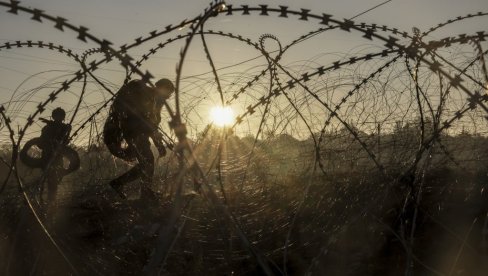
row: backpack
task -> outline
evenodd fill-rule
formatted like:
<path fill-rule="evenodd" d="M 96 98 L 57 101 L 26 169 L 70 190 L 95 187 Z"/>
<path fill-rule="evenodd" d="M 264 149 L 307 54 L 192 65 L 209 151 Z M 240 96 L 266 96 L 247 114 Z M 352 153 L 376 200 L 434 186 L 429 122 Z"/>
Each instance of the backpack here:
<path fill-rule="evenodd" d="M 103 134 L 103 139 L 105 144 L 111 153 L 113 155 L 126 161 L 135 161 L 136 157 L 135 154 L 130 147 L 123 147 L 124 143 L 124 137 L 130 130 L 127 125 L 127 120 L 135 115 L 138 110 L 134 110 L 134 104 L 136 104 L 141 96 L 141 91 L 145 91 L 146 87 L 142 81 L 138 80 L 133 80 L 121 87 L 119 91 L 117 92 L 104 125 Z"/>

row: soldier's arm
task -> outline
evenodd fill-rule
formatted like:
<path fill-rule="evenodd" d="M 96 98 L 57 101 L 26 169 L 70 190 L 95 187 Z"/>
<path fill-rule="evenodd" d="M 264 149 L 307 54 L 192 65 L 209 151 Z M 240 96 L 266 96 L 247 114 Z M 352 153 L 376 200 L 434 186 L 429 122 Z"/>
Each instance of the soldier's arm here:
<path fill-rule="evenodd" d="M 42 117 L 40 117 L 39 120 L 44 123 L 46 123 L 46 124 L 50 122 L 50 120 L 48 119 L 46 119 Z"/>

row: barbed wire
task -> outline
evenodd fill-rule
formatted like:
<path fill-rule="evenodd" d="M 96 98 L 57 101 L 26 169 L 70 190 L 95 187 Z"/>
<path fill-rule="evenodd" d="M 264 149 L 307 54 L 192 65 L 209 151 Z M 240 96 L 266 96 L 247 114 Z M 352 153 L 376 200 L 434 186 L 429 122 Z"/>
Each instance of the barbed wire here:
<path fill-rule="evenodd" d="M 423 38 L 456 22 L 487 15 L 483 12 L 457 17 L 423 32 L 410 33 L 383 25 L 356 23 L 350 19 L 338 20 L 331 15 L 306 9 L 292 10 L 285 6 L 272 8 L 267 5 L 235 7 L 215 0 L 200 15 L 149 33 L 117 48 L 107 39 L 94 36 L 86 27 L 74 25 L 65 18 L 49 15 L 39 9 L 24 7 L 18 1 L 0 2 L 11 14 L 28 15 L 33 21 L 53 23 L 55 29 L 73 34 L 82 42 L 98 45 L 79 53 L 63 45 L 41 41 L 4 42 L 0 50 L 46 50 L 69 57 L 79 68 L 64 81 L 52 83 L 56 88 L 38 103 L 33 95 L 42 97 L 40 90 L 52 89 L 47 85 L 31 91 L 27 98 L 20 96 L 0 106 L 1 125 L 0 132 L 8 134 L 10 161 L 1 156 L 2 163 L 8 168 L 0 190 L 0 197 L 13 193 L 8 184 L 16 183 L 29 209 L 47 237 L 74 273 L 80 275 L 97 268 L 118 264 L 113 256 L 89 267 L 80 267 L 68 244 L 60 245 L 64 238 L 53 233 L 42 216 L 43 207 L 35 205 L 25 180 L 36 176 L 31 171 L 27 172 L 17 158 L 23 141 L 33 135 L 36 120 L 69 93 L 76 97 L 69 124 L 77 126 L 67 140 L 86 158 L 93 154 L 100 160 L 111 160 L 103 146 L 98 132 L 108 108 L 117 95 L 114 88 L 119 86 L 97 75 L 97 70 L 117 60 L 124 69 L 124 84 L 134 77 L 153 87 L 153 75 L 142 67 L 170 45 L 182 46 L 175 69 L 175 88 L 174 108 L 164 101 L 169 120 L 170 132 L 163 130 L 165 143 L 173 152 L 158 167 L 172 183 L 158 183 L 169 187 L 171 207 L 165 216 L 158 215 L 148 221 L 157 226 L 144 250 L 150 251 L 139 270 L 146 275 L 157 275 L 169 267 L 171 258 L 179 258 L 197 243 L 210 244 L 215 233 L 219 233 L 219 242 L 200 250 L 214 255 L 204 257 L 212 261 L 225 260 L 214 267 L 201 268 L 206 272 L 226 271 L 245 274 L 249 268 L 238 266 L 250 260 L 265 275 L 291 273 L 295 252 L 311 251 L 299 273 L 311 273 L 320 269 L 320 263 L 337 241 L 334 237 L 346 232 L 348 227 L 364 219 L 365 214 L 388 226 L 401 243 L 407 260 L 407 275 L 414 262 L 433 273 L 443 274 L 414 251 L 413 241 L 420 228 L 416 223 L 425 198 L 421 200 L 427 174 L 437 166 L 451 169 L 441 155 L 463 172 L 470 171 L 471 163 L 480 168 L 488 156 L 477 157 L 477 161 L 467 162 L 462 153 L 468 145 L 457 145 L 447 131 L 457 131 L 465 118 L 473 128 L 486 124 L 488 95 L 485 91 L 488 80 L 483 43 L 488 35 L 484 31 L 423 42 Z M 289 21 L 296 20 L 315 26 L 313 30 L 284 43 L 274 34 L 264 33 L 256 41 L 239 33 L 204 29 L 216 17 L 259 15 L 273 21 L 273 15 Z M 347 53 L 335 61 L 310 59 L 294 64 L 285 64 L 289 51 L 326 32 L 350 33 L 361 41 L 378 43 L 380 49 Z M 219 69 L 209 42 L 211 38 L 228 39 L 250 50 L 256 57 Z M 241 110 L 232 124 L 219 131 L 200 117 L 206 104 L 214 103 L 214 96 L 221 106 L 238 106 Z M 183 72 L 190 62 L 188 58 L 197 41 L 200 37 L 201 46 L 211 72 L 186 76 Z M 398 212 L 403 229 L 382 222 L 394 199 L 405 204 Z M 104 98 L 93 105 L 85 104 L 86 113 L 81 112 L 84 101 L 89 98 L 91 83 L 101 89 L 96 94 Z M 186 201 L 184 193 L 190 185 L 199 186 L 200 198 Z M 142 45 L 150 48 L 136 62 L 127 52 Z M 482 138 L 470 138 L 474 146 L 482 143 L 487 131 L 483 128 Z M 247 126 L 251 139 L 235 135 Z M 90 174 L 111 175 L 93 167 L 82 179 Z M 113 174 L 121 165 L 112 159 L 114 166 L 106 164 Z M 173 31 L 189 27 L 188 33 L 173 36 Z M 138 227 L 135 222 L 126 222 L 129 233 Z M 14 100 L 20 100 L 23 106 L 8 108 Z M 83 85 L 78 93 L 71 92 L 77 82 Z M 198 134 L 197 128 L 203 120 L 204 131 Z M 166 34 L 166 40 L 148 45 Z M 19 113 L 33 106 L 27 116 Z M 471 45 L 471 51 L 455 51 Z M 350 209 L 341 214 L 340 205 Z M 88 138 L 88 146 L 84 146 L 83 135 Z M 443 49 L 452 50 L 447 57 Z M 185 241 L 185 236 L 198 241 Z M 384 200 L 378 207 L 374 202 Z M 97 61 L 96 54 L 103 54 Z"/>

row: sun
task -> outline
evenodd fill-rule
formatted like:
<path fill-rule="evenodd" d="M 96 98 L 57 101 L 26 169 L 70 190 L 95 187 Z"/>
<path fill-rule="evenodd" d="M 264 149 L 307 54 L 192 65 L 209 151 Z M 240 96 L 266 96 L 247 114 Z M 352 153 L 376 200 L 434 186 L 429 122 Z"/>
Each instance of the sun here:
<path fill-rule="evenodd" d="M 212 123 L 220 127 L 230 126 L 231 125 L 235 122 L 235 118 L 234 113 L 231 107 L 227 106 L 224 107 L 220 106 L 214 106 L 210 111 L 210 115 Z"/>

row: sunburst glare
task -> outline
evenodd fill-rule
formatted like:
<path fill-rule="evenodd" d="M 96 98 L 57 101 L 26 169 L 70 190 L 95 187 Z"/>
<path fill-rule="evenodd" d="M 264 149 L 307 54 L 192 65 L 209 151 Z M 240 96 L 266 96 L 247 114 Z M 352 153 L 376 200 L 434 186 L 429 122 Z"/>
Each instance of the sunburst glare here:
<path fill-rule="evenodd" d="M 210 118 L 212 122 L 216 125 L 220 127 L 223 127 L 232 125 L 235 121 L 235 116 L 233 111 L 231 107 L 227 106 L 224 107 L 220 106 L 214 106 L 210 111 Z"/>

